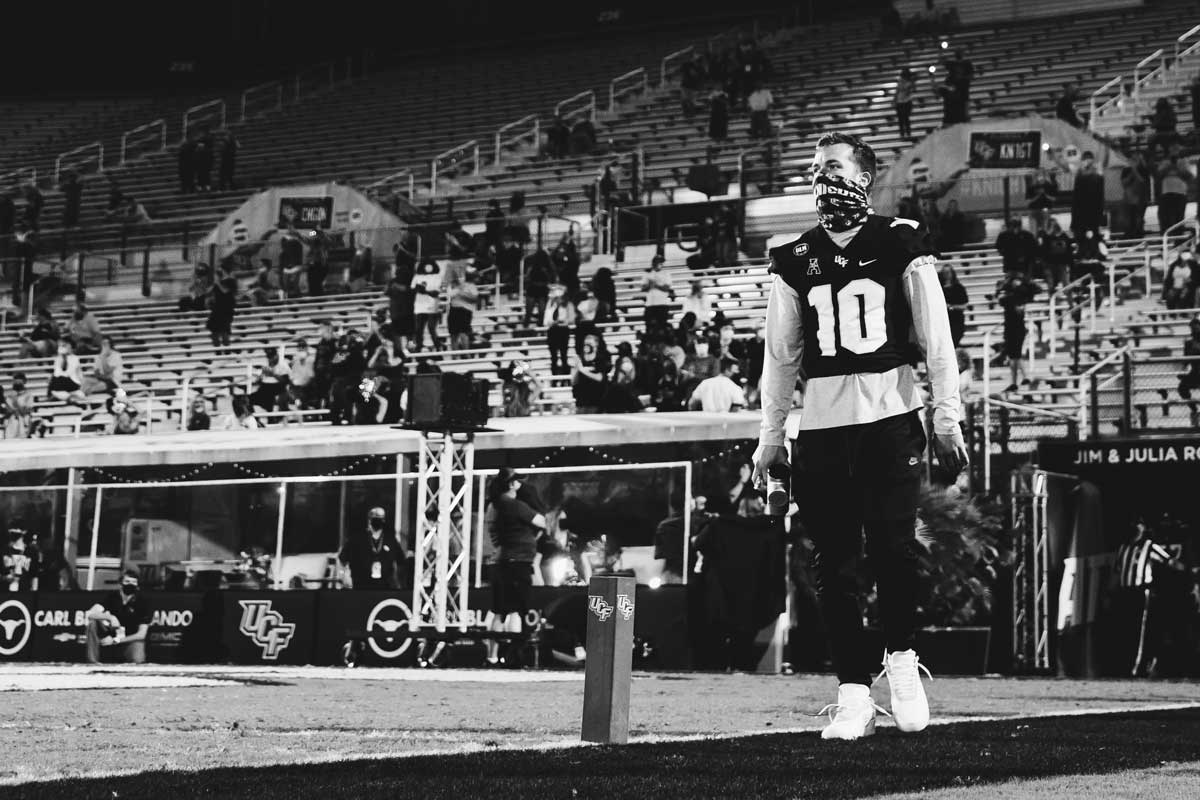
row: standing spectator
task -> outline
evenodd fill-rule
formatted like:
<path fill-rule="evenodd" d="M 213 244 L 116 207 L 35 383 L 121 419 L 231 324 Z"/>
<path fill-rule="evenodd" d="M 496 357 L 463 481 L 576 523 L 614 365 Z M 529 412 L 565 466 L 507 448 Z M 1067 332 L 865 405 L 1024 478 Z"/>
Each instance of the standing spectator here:
<path fill-rule="evenodd" d="M 958 348 L 965 333 L 965 320 L 966 312 L 969 307 L 969 299 L 966 289 L 959 280 L 953 267 L 946 263 L 941 263 L 938 270 L 941 287 L 948 311 L 952 339 L 955 347 Z"/>
<path fill-rule="evenodd" d="M 316 407 L 317 399 L 313 397 L 313 391 L 315 387 L 315 375 L 314 356 L 305 339 L 298 339 L 296 353 L 291 357 L 289 383 L 304 408 Z"/>
<path fill-rule="evenodd" d="M 231 332 L 237 301 L 237 279 L 218 265 L 214 282 L 209 315 L 206 326 L 212 336 L 213 345 L 219 355 L 231 347 Z"/>
<path fill-rule="evenodd" d="M 946 68 L 948 72 L 948 79 L 955 84 L 962 105 L 961 116 L 963 122 L 969 121 L 969 111 L 970 91 L 974 76 L 974 64 L 964 56 L 964 50 L 958 49 L 954 55 L 954 59 L 946 62 Z"/>
<path fill-rule="evenodd" d="M 44 307 L 39 307 L 35 313 L 35 323 L 29 332 L 20 336 L 20 358 L 48 357 L 56 351 L 60 337 L 60 331 L 49 310 Z"/>
<path fill-rule="evenodd" d="M 100 341 L 102 333 L 100 326 L 94 315 L 81 300 L 77 300 L 71 320 L 68 324 L 68 336 L 71 340 L 77 354 L 84 355 L 97 353 L 100 349 Z"/>
<path fill-rule="evenodd" d="M 579 271 L 580 267 L 580 258 L 577 248 L 569 233 L 563 235 L 551 255 L 553 269 L 559 283 L 563 285 L 570 297 L 575 297 L 580 289 Z"/>
<path fill-rule="evenodd" d="M 1063 85 L 1063 90 L 1056 103 L 1055 114 L 1058 119 L 1076 128 L 1084 126 L 1075 109 L 1075 105 L 1077 98 L 1077 89 L 1073 83 L 1068 82 Z"/>
<path fill-rule="evenodd" d="M 618 320 L 618 310 L 616 300 L 616 289 L 612 271 L 607 267 L 600 267 L 594 274 L 591 280 L 591 293 L 595 298 L 597 306 L 594 319 L 596 323 L 614 322 Z"/>
<path fill-rule="evenodd" d="M 747 403 L 744 391 L 737 379 L 740 374 L 740 363 L 735 359 L 726 357 L 720 360 L 720 374 L 701 381 L 694 390 L 688 404 L 689 410 L 700 410 L 710 413 L 725 413 L 745 407 Z"/>
<path fill-rule="evenodd" d="M 1193 307 L 1197 282 L 1197 264 L 1194 253 L 1185 249 L 1169 267 L 1164 278 L 1163 293 L 1164 304 L 1171 310 L 1189 308 Z"/>
<path fill-rule="evenodd" d="M 181 194 L 189 194 L 195 191 L 195 184 L 197 144 L 193 136 L 189 132 L 179 146 L 177 156 L 178 164 L 179 190 Z"/>
<path fill-rule="evenodd" d="M 691 280 L 689 294 L 682 299 L 681 319 L 689 313 L 693 315 L 694 325 L 702 329 L 708 325 L 713 316 L 714 303 L 701 280 Z"/>
<path fill-rule="evenodd" d="M 23 215 L 23 219 L 28 228 L 36 232 L 40 230 L 40 218 L 45 205 L 45 197 L 38 187 L 34 183 L 25 184 L 23 192 L 25 201 L 25 207 Z"/>
<path fill-rule="evenodd" d="M 1149 203 L 1150 174 L 1143 151 L 1137 150 L 1131 158 L 1130 164 L 1123 168 L 1121 173 L 1122 195 L 1122 210 L 1127 222 L 1126 235 L 1130 238 L 1142 238 L 1145 234 L 1145 213 Z"/>
<path fill-rule="evenodd" d="M 524 299 L 525 308 L 522 325 L 529 328 L 539 324 L 544 316 L 551 284 L 556 282 L 550 257 L 544 249 L 539 248 L 525 258 Z"/>
<path fill-rule="evenodd" d="M 1020 219 L 1015 217 L 1007 221 L 1006 229 L 999 234 L 995 243 L 995 248 L 1002 257 L 1004 270 L 1009 273 L 1018 272 L 1028 277 L 1032 274 L 1032 269 L 1037 249 L 1037 242 L 1032 233 L 1024 230 Z"/>
<path fill-rule="evenodd" d="M 617 199 L 619 188 L 617 181 L 613 173 L 612 165 L 605 165 L 603 169 L 597 185 L 598 189 L 598 199 L 601 205 L 605 209 L 610 209 L 615 200 Z"/>
<path fill-rule="evenodd" d="M 196 142 L 194 159 L 196 188 L 203 193 L 211 190 L 211 174 L 215 153 L 215 141 L 213 135 L 209 129 L 205 128 Z"/>
<path fill-rule="evenodd" d="M 502 416 L 510 418 L 531 416 L 534 406 L 541 398 L 541 383 L 530 368 L 528 362 L 520 360 L 512 360 L 506 368 L 498 370 L 498 376 L 502 383 Z"/>
<path fill-rule="evenodd" d="M 643 411 L 644 407 L 638 397 L 636 387 L 638 378 L 636 365 L 631 355 L 619 355 L 616 360 L 601 405 L 601 413 L 637 413 Z"/>
<path fill-rule="evenodd" d="M 1051 218 L 1047 229 L 1039 235 L 1039 247 L 1040 259 L 1044 268 L 1044 277 L 1052 294 L 1058 287 L 1070 283 L 1070 276 L 1073 272 L 1074 250 L 1072 239 L 1061 227 L 1056 219 Z"/>
<path fill-rule="evenodd" d="M 513 237 L 506 233 L 502 236 L 501 245 L 496 257 L 496 264 L 500 285 L 500 291 L 507 295 L 510 299 L 516 299 L 519 287 L 519 277 L 522 266 L 523 253 L 520 245 Z"/>
<path fill-rule="evenodd" d="M 480 293 L 476 281 L 476 271 L 469 267 L 452 281 L 449 292 L 447 319 L 448 334 L 450 338 L 450 348 L 454 350 L 464 350 L 470 348 L 473 342 L 473 313 L 479 306 Z"/>
<path fill-rule="evenodd" d="M 389 303 L 389 314 L 393 330 L 399 338 L 398 343 L 402 353 L 408 353 L 409 341 L 415 330 L 415 296 L 412 285 L 415 275 L 415 265 L 410 265 L 406 260 L 402 264 L 398 258 L 394 273 L 385 290 Z"/>
<path fill-rule="evenodd" d="M 1071 230 L 1076 240 L 1084 238 L 1085 232 L 1090 231 L 1097 235 L 1104 221 L 1104 179 L 1097 167 L 1093 153 L 1086 150 L 1082 155 L 1078 172 L 1075 177 L 1072 205 Z"/>
<path fill-rule="evenodd" d="M 1179 136 L 1177 131 L 1178 119 L 1170 99 L 1164 96 L 1157 99 L 1153 112 L 1148 119 L 1154 131 L 1150 139 L 1151 146 L 1160 145 L 1168 148 L 1178 141 Z"/>
<path fill-rule="evenodd" d="M 1027 190 L 1028 204 L 1033 222 L 1035 232 L 1039 233 L 1045 229 L 1051 217 L 1050 210 L 1056 202 L 1059 189 L 1057 181 L 1052 170 L 1038 169 L 1030 180 Z"/>
<path fill-rule="evenodd" d="M 78 179 L 77 173 L 73 170 L 68 170 L 60 188 L 63 195 L 62 227 L 67 228 L 73 228 L 79 225 L 82 200 L 82 184 Z"/>
<path fill-rule="evenodd" d="M 220 155 L 218 185 L 219 190 L 232 190 L 236 188 L 234 181 L 237 154 L 241 144 L 234 133 L 230 131 L 226 133 Z"/>
<path fill-rule="evenodd" d="M 140 430 L 140 423 L 138 417 L 138 411 L 134 404 L 129 400 L 125 390 L 117 389 L 107 402 L 107 408 L 112 417 L 112 422 L 109 433 L 113 435 L 137 435 Z"/>
<path fill-rule="evenodd" d="M 568 351 L 572 331 L 576 323 L 577 313 L 575 306 L 571 303 L 570 296 L 566 291 L 560 291 L 553 295 L 544 315 L 544 324 L 546 328 L 552 375 L 561 375 L 570 374 Z"/>
<path fill-rule="evenodd" d="M 738 261 L 738 215 L 728 203 L 724 203 L 718 208 L 714 222 L 716 257 L 715 264 L 719 267 L 728 267 L 735 266 Z"/>
<path fill-rule="evenodd" d="M 489 201 L 488 210 L 485 216 L 485 236 L 488 246 L 500 248 L 505 225 L 505 216 L 498 200 L 493 198 Z"/>
<path fill-rule="evenodd" d="M 650 267 L 643 275 L 641 290 L 645 296 L 645 305 L 643 319 L 646 332 L 653 333 L 669 325 L 670 313 L 670 304 L 676 299 L 669 275 L 661 271 L 661 266 L 664 260 L 661 255 L 656 254 L 652 259 Z"/>
<path fill-rule="evenodd" d="M 18 307 L 24 306 L 24 298 L 34 284 L 34 272 L 33 268 L 37 253 L 38 237 L 35 229 L 22 219 L 17 225 L 13 240 L 14 255 L 18 261 L 15 266 L 12 293 L 12 303 Z"/>
<path fill-rule="evenodd" d="M 569 147 L 570 128 L 560 116 L 556 115 L 547 130 L 545 147 L 547 156 L 551 158 L 561 158 L 567 155 Z"/>
<path fill-rule="evenodd" d="M 1003 322 L 1003 354 L 1008 360 L 1012 381 L 1005 391 L 1014 392 L 1024 385 L 1029 383 L 1024 366 L 1024 344 L 1027 330 L 1026 325 L 1025 308 L 1037 292 L 1037 288 L 1024 272 L 1012 270 L 998 284 L 995 296 L 1004 311 Z"/>
<path fill-rule="evenodd" d="M 750 113 L 750 126 L 749 133 L 751 138 L 769 138 L 773 135 L 773 131 L 769 115 L 774 99 L 770 89 L 764 85 L 760 85 L 748 96 L 747 103 Z"/>
<path fill-rule="evenodd" d="M 49 387 L 49 395 L 57 400 L 69 401 L 81 405 L 86 404 L 86 397 L 82 391 L 83 380 L 80 359 L 74 352 L 72 343 L 67 338 L 59 341 L 57 354 L 54 361 Z"/>
<path fill-rule="evenodd" d="M 584 325 L 580 325 L 577 333 L 576 358 L 572 375 L 572 392 L 575 400 L 577 413 L 584 414 L 601 413 L 601 408 L 607 389 L 608 375 L 611 364 L 609 354 L 602 335 L 593 329 L 585 331 Z"/>
<path fill-rule="evenodd" d="M 421 263 L 413 280 L 414 299 L 413 303 L 415 322 L 413 348 L 417 352 L 423 349 L 426 329 L 430 335 L 430 349 L 441 349 L 437 331 L 442 278 L 440 267 L 434 259 L 426 257 Z"/>
<path fill-rule="evenodd" d="M 1177 154 L 1171 154 L 1165 163 L 1160 166 L 1158 173 L 1160 189 L 1158 204 L 1158 216 L 1160 231 L 1164 232 L 1184 219 L 1186 208 L 1189 185 L 1193 178 L 1191 172 L 1181 163 Z"/>
<path fill-rule="evenodd" d="M 709 96 L 709 113 L 708 134 L 710 139 L 717 142 L 724 142 L 728 137 L 729 115 L 729 99 L 724 90 L 718 88 Z"/>
<path fill-rule="evenodd" d="M 338 345 L 333 333 L 332 323 L 328 320 L 320 320 L 318 339 L 314 347 L 313 370 L 314 374 L 310 402 L 313 407 L 329 407 L 333 381 L 334 361 L 338 351 Z"/>
<path fill-rule="evenodd" d="M 94 664 L 101 663 L 102 647 L 119 648 L 120 660 L 127 663 L 145 663 L 147 634 L 151 621 L 151 610 L 149 604 L 140 592 L 140 576 L 136 570 L 127 569 L 122 576 L 119 591 L 111 593 L 87 611 L 86 652 L 88 662 Z"/>
<path fill-rule="evenodd" d="M 454 262 L 463 261 L 469 259 L 473 252 L 473 243 L 470 235 L 464 230 L 460 221 L 456 219 L 451 221 L 448 228 L 443 235 L 444 244 L 447 257 Z"/>
<path fill-rule="evenodd" d="M 917 82 L 910 68 L 906 67 L 902 69 L 898 79 L 894 95 L 894 103 L 900 138 L 912 141 L 911 116 L 917 88 Z"/>
<path fill-rule="evenodd" d="M 187 431 L 206 431 L 211 429 L 212 422 L 209 412 L 209 404 L 207 399 L 202 395 L 198 395 L 192 400 L 188 415 L 187 426 Z"/>
<path fill-rule="evenodd" d="M 687 117 L 695 114 L 697 107 L 696 98 L 699 91 L 704 87 L 704 58 L 702 52 L 696 51 L 691 59 L 683 64 L 680 71 L 680 98 L 682 111 Z"/>
<path fill-rule="evenodd" d="M 8 411 L 7 419 L 3 420 L 3 431 L 5 438 L 10 439 L 30 438 L 34 430 L 34 394 L 28 389 L 26 376 L 22 371 L 12 374 L 12 393 L 6 400 Z"/>
<path fill-rule="evenodd" d="M 123 370 L 123 360 L 120 352 L 113 345 L 111 337 L 107 336 L 100 336 L 100 349 L 95 357 L 90 374 L 84 377 L 83 386 L 85 393 L 92 394 L 103 392 L 114 392 L 121 387 L 124 379 Z"/>
<path fill-rule="evenodd" d="M 518 496 L 524 478 L 509 467 L 502 467 L 489 485 L 489 499 L 494 508 L 490 537 L 497 551 L 497 557 L 492 578 L 494 620 L 492 624 L 492 631 L 520 634 L 522 619 L 531 606 L 531 589 L 539 532 L 546 530 L 545 516 Z M 488 640 L 486 662 L 493 667 L 500 664 L 498 640 Z"/>
<path fill-rule="evenodd" d="M 272 412 L 279 408 L 286 411 L 286 399 L 282 396 L 290 377 L 290 369 L 286 360 L 281 357 L 280 348 L 274 347 L 263 347 L 264 360 L 259 362 L 254 368 L 255 390 L 248 396 L 251 403 L 267 412 Z"/>
<path fill-rule="evenodd" d="M 946 212 L 941 215 L 939 222 L 939 239 L 938 244 L 939 250 L 943 252 L 962 250 L 965 245 L 968 233 L 968 222 L 966 217 L 960 209 L 956 199 L 952 199 L 947 202 Z"/>
<path fill-rule="evenodd" d="M 350 577 L 350 588 L 357 590 L 390 590 L 399 589 L 401 568 L 406 559 L 404 551 L 396 540 L 394 531 L 386 530 L 386 512 L 381 506 L 369 509 L 365 528 L 349 535 L 338 555 L 338 561 L 347 567 Z"/>
<path fill-rule="evenodd" d="M 331 243 L 326 233 L 320 229 L 314 229 L 306 237 L 309 246 L 307 274 L 310 296 L 321 296 L 324 292 L 324 285 L 329 272 L 328 261 L 330 247 Z"/>
<path fill-rule="evenodd" d="M 942 127 L 948 127 L 957 124 L 967 122 L 966 102 L 961 86 L 948 74 L 935 89 L 935 93 L 943 102 L 943 114 Z"/>

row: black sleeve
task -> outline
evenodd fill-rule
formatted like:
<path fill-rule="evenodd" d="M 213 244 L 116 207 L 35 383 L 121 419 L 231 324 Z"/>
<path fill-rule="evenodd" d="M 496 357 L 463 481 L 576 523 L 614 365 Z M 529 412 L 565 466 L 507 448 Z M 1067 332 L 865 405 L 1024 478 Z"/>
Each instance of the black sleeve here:
<path fill-rule="evenodd" d="M 135 601 L 136 605 L 136 623 L 139 625 L 150 625 L 152 618 L 149 600 L 143 595 L 139 595 Z"/>
<path fill-rule="evenodd" d="M 906 257 L 906 262 L 910 263 L 914 259 L 924 256 L 931 256 L 938 257 L 940 253 L 929 230 L 921 223 L 915 228 L 906 222 L 894 219 L 890 224 L 890 230 L 894 236 L 897 245 Z"/>

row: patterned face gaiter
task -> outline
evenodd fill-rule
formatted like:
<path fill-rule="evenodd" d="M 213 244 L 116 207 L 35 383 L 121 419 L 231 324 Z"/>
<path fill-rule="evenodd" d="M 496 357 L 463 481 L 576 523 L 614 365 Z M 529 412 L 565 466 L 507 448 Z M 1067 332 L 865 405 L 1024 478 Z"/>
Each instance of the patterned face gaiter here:
<path fill-rule="evenodd" d="M 862 224 L 871 211 L 869 198 L 865 189 L 856 183 L 836 175 L 829 175 L 822 173 L 817 176 L 813 185 L 813 192 L 816 198 L 817 215 L 820 225 L 832 232 L 841 232 Z"/>

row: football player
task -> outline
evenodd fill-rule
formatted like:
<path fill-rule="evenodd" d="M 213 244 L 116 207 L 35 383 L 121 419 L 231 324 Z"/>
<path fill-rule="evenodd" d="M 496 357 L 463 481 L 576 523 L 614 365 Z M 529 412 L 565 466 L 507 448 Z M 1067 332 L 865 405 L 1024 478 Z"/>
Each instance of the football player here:
<path fill-rule="evenodd" d="M 858 599 L 858 572 L 864 534 L 876 581 L 885 646 L 883 671 L 890 683 L 892 713 L 900 730 L 913 733 L 928 726 L 929 710 L 914 647 L 919 584 L 916 515 L 926 437 L 918 412 L 923 404 L 913 367 L 922 357 L 927 363 L 932 392 L 934 449 L 942 466 L 957 474 L 966 463 L 967 453 L 961 432 L 957 366 L 946 306 L 937 275 L 937 253 L 928 231 L 914 220 L 873 215 L 868 194 L 878 166 L 872 148 L 857 137 L 835 132 L 824 135 L 816 146 L 814 189 L 819 224 L 794 241 L 770 250 L 773 277 L 767 312 L 764 369 L 760 385 L 764 415 L 755 460 L 755 485 L 763 486 L 770 466 L 788 462 L 784 430 L 798 376 L 805 378 L 799 430 L 792 459 L 792 488 L 802 525 L 813 542 L 818 591 L 839 682 L 838 701 L 827 707 L 832 720 L 821 736 L 828 739 L 856 739 L 874 733 L 876 709 L 870 697 L 872 662 L 879 655 L 868 651 Z"/>

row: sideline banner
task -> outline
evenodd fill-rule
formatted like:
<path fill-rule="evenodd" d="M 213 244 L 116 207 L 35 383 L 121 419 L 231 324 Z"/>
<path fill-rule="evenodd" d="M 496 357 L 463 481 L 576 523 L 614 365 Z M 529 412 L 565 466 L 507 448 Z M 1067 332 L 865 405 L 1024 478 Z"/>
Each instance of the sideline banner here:
<path fill-rule="evenodd" d="M 373 666 L 409 666 L 415 663 L 415 645 L 412 639 L 396 635 L 408 632 L 412 591 L 386 591 L 326 590 L 317 593 L 317 621 L 313 663 L 323 665 L 342 664 L 342 649 L 351 633 L 367 633 L 366 645 L 359 656 L 358 663 Z"/>

